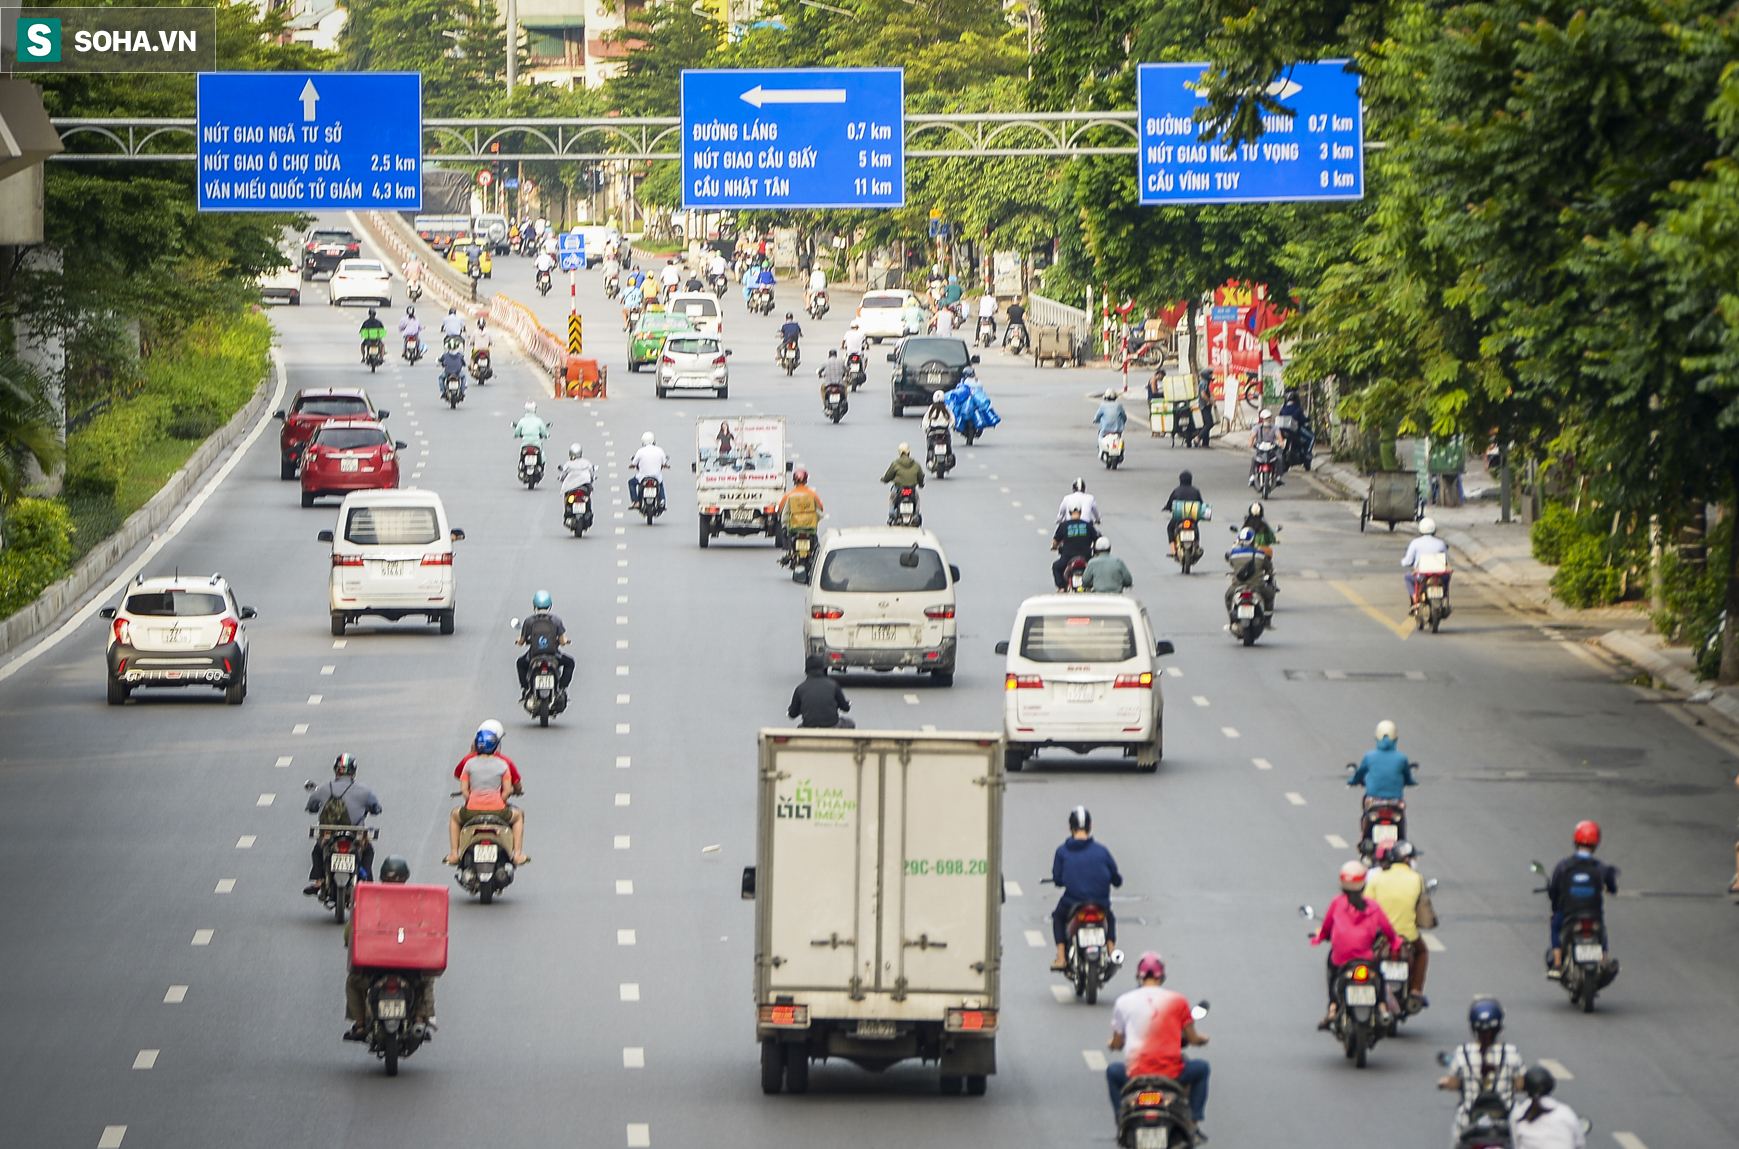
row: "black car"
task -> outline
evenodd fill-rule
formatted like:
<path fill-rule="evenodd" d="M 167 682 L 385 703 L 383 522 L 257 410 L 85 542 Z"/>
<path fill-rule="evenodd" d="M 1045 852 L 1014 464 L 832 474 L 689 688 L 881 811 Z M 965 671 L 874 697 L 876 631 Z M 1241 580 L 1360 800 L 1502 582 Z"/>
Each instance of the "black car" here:
<path fill-rule="evenodd" d="M 959 383 L 964 367 L 979 362 L 979 356 L 971 354 L 965 341 L 957 338 L 912 336 L 905 339 L 897 351 L 888 354 L 888 362 L 896 364 L 892 376 L 892 411 L 895 417 L 902 416 L 906 407 L 929 407 L 935 391 L 948 391 Z"/>
<path fill-rule="evenodd" d="M 360 257 L 360 243 L 356 236 L 348 230 L 326 229 L 313 229 L 305 237 L 302 246 L 302 279 L 308 280 L 321 273 L 332 274 L 342 260 Z"/>

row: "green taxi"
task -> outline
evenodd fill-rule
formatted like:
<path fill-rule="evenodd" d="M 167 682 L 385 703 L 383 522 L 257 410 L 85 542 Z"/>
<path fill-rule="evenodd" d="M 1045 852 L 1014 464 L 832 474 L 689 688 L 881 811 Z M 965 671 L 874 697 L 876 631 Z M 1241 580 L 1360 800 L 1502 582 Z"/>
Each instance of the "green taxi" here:
<path fill-rule="evenodd" d="M 687 315 L 670 313 L 662 311 L 647 311 L 641 315 L 630 337 L 628 353 L 628 367 L 631 372 L 638 372 L 642 364 L 655 363 L 661 353 L 666 336 L 673 333 L 694 331 L 695 327 Z"/>

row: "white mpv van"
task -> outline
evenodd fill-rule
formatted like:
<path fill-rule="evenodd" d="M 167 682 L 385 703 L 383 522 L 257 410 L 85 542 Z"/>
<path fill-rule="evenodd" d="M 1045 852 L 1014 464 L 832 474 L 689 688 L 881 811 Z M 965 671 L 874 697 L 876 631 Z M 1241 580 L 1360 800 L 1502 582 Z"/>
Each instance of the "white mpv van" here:
<path fill-rule="evenodd" d="M 352 491 L 340 504 L 336 529 L 319 531 L 318 540 L 332 544 L 329 590 L 332 635 L 343 636 L 347 625 L 370 613 L 396 621 L 408 615 L 422 615 L 445 635 L 454 633 L 456 589 L 453 567 L 454 542 L 465 538 L 463 530 L 451 528 L 441 498 L 430 490 L 412 489 Z"/>
<path fill-rule="evenodd" d="M 938 538 L 929 530 L 895 527 L 830 529 L 822 536 L 806 598 L 805 655 L 822 655 L 831 669 L 867 668 L 883 672 L 903 668 L 929 673 L 937 686 L 951 686 L 956 663 L 955 587 L 961 571 L 948 563 Z"/>
<path fill-rule="evenodd" d="M 1155 639 L 1145 608 L 1135 599 L 1107 594 L 1049 594 L 1026 599 L 1017 612 L 1011 640 L 997 643 L 995 652 L 1006 655 L 1004 722 L 1007 770 L 1020 771 L 1026 759 L 1046 746 L 1059 746 L 1081 753 L 1114 745 L 1135 758 L 1140 772 L 1156 771 L 1163 749 L 1163 699 L 1156 658 L 1173 652 L 1172 643 Z"/>

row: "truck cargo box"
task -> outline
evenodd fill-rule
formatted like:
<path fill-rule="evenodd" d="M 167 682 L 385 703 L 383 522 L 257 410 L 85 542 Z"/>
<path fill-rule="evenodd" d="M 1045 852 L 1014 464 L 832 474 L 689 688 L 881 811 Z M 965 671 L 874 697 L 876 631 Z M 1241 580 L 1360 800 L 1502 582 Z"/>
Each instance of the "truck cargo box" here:
<path fill-rule="evenodd" d="M 381 968 L 443 972 L 447 964 L 448 924 L 448 892 L 445 886 L 365 882 L 355 886 L 350 963 L 353 968 Z"/>

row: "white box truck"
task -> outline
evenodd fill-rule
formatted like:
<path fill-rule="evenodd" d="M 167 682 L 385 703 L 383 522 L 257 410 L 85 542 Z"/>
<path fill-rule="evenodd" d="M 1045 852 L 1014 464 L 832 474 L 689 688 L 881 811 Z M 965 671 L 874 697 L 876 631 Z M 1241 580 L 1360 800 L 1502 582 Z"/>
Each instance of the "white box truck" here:
<path fill-rule="evenodd" d="M 776 536 L 778 523 L 774 511 L 788 487 L 788 477 L 793 467 L 786 458 L 784 418 L 779 416 L 701 417 L 696 424 L 696 460 L 691 469 L 695 472 L 700 546 L 706 547 L 711 539 L 721 534 Z"/>
<path fill-rule="evenodd" d="M 806 1091 L 810 1061 L 838 1056 L 873 1072 L 914 1057 L 938 1064 L 941 1092 L 983 1094 L 996 1066 L 1000 963 L 1002 742 L 994 733 L 765 729 L 760 734 L 757 864 L 743 874 L 743 897 L 756 900 L 755 1004 L 764 1093 Z"/>

